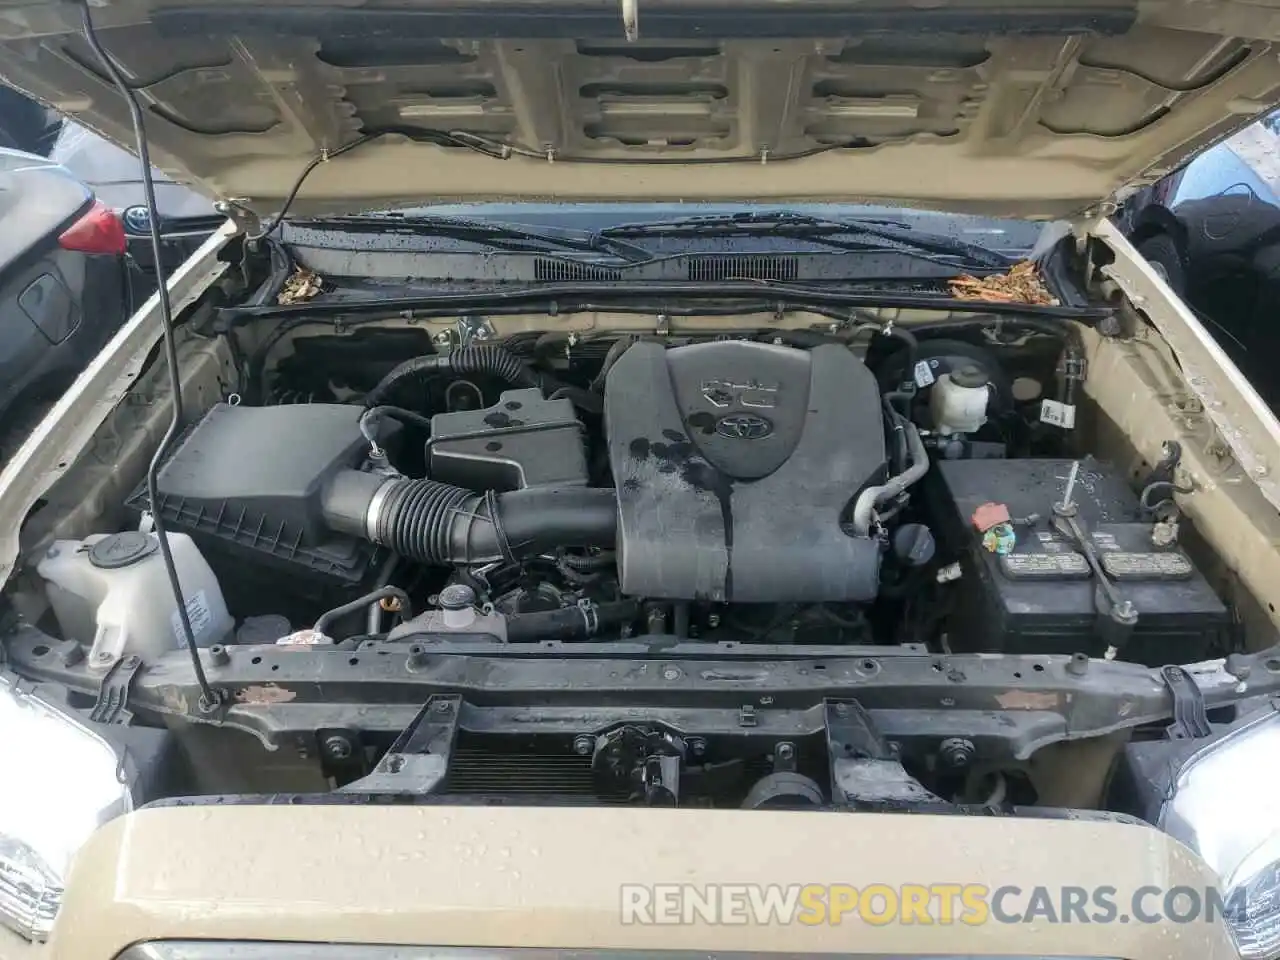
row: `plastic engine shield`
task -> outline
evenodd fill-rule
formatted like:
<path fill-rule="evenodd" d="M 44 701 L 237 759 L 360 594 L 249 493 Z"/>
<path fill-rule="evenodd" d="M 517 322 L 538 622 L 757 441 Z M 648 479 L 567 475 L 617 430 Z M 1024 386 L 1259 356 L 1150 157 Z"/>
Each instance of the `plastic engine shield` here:
<path fill-rule="evenodd" d="M 747 602 L 868 601 L 877 593 L 880 551 L 876 541 L 846 535 L 839 524 L 846 507 L 861 489 L 884 478 L 886 456 L 880 397 L 874 376 L 847 348 L 827 344 L 808 351 L 750 342 L 724 341 L 666 349 L 659 343 L 636 343 L 613 365 L 606 382 L 605 425 L 619 508 L 619 567 L 623 592 L 631 596 Z"/>

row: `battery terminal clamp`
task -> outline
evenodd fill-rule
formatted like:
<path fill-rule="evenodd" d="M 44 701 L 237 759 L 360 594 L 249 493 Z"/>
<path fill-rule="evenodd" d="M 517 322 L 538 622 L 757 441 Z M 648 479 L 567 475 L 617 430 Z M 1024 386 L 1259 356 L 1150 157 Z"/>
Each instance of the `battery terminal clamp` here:
<path fill-rule="evenodd" d="M 1095 603 L 1098 614 L 1098 632 L 1105 645 L 1104 659 L 1114 660 L 1130 638 L 1139 618 L 1137 609 L 1131 600 L 1123 595 L 1115 582 L 1111 579 L 1099 557 L 1095 543 L 1079 516 L 1078 508 L 1074 500 L 1074 490 L 1079 478 L 1080 462 L 1074 460 L 1068 475 L 1061 500 L 1053 504 L 1054 526 L 1059 533 L 1076 544 L 1094 574 L 1096 586 Z"/>

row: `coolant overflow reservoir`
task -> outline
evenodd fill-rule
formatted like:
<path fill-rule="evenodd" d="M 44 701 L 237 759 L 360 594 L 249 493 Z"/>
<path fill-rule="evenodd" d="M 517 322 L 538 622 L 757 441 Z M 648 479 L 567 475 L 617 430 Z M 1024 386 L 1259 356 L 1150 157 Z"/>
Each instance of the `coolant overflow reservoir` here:
<path fill-rule="evenodd" d="M 964 434 L 976 432 L 986 421 L 986 414 L 989 397 L 988 375 L 978 366 L 963 366 L 939 377 L 931 389 L 930 406 L 934 427 L 940 434 Z"/>
<path fill-rule="evenodd" d="M 147 661 L 177 649 L 185 642 L 180 617 L 155 535 L 137 532 L 88 536 L 85 540 L 55 540 L 36 570 L 45 581 L 47 595 L 64 637 L 89 645 L 89 664 L 103 670 L 125 655 L 137 655 Z M 189 536 L 171 532 L 168 539 L 197 645 L 206 646 L 225 640 L 235 627 L 215 575 Z"/>

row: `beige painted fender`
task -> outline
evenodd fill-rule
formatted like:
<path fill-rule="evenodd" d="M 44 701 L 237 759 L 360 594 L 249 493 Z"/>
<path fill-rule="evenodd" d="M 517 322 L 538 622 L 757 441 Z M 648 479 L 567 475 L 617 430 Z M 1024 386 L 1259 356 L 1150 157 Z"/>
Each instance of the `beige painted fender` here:
<path fill-rule="evenodd" d="M 163 332 L 158 296 L 153 294 L 131 317 L 71 385 L 0 472 L 0 587 L 12 575 L 19 552 L 19 529 L 28 512 L 88 446 L 98 428 L 133 385 Z M 218 260 L 219 251 L 239 231 L 229 220 L 168 278 L 172 312 L 176 318 L 220 278 L 229 265 Z"/>

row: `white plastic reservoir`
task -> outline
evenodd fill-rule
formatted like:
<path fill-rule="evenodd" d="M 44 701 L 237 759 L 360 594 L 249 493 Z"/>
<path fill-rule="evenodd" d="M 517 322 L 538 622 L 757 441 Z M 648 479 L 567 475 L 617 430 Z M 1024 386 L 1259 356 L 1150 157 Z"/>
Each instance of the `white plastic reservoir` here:
<path fill-rule="evenodd" d="M 146 661 L 177 649 L 185 643 L 180 617 L 155 535 L 136 531 L 92 536 L 82 540 L 55 540 L 36 570 L 46 582 L 47 595 L 64 637 L 90 645 L 89 665 L 103 670 L 125 655 L 138 655 Z M 190 537 L 176 532 L 167 535 L 197 645 L 206 646 L 226 640 L 234 627 L 217 580 Z"/>

